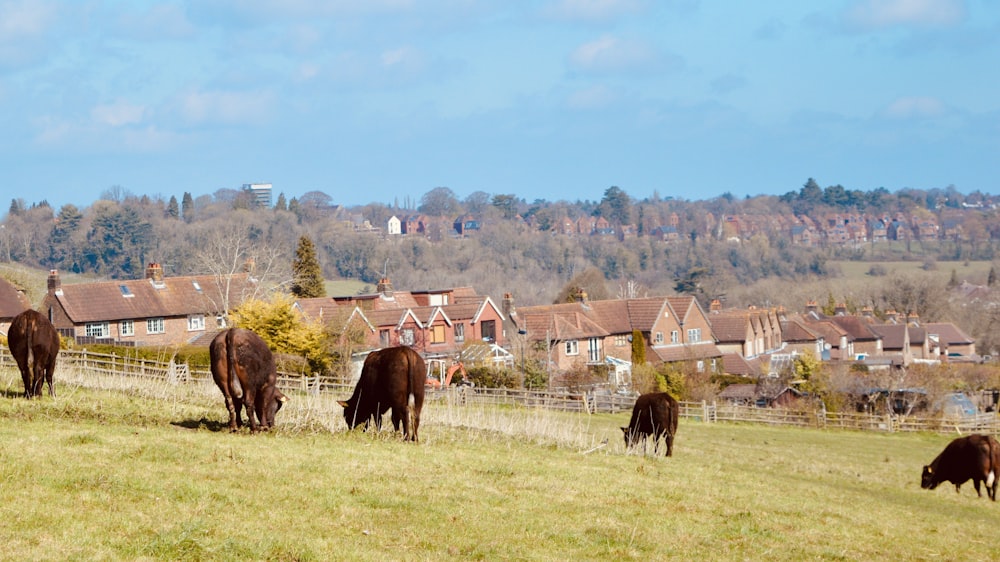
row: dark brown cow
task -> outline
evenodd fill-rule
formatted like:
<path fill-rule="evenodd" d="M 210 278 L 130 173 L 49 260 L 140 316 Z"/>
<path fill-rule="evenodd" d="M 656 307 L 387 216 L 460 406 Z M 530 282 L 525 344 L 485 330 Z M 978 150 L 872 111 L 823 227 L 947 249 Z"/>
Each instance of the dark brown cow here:
<path fill-rule="evenodd" d="M 677 430 L 679 415 L 679 404 L 672 396 L 665 392 L 644 394 L 637 398 L 628 427 L 622 427 L 626 447 L 629 448 L 641 441 L 643 445 L 643 450 L 645 454 L 647 437 L 652 435 L 654 440 L 654 455 L 658 450 L 659 439 L 662 435 L 665 439 L 666 447 L 666 456 L 672 456 L 673 443 Z"/>
<path fill-rule="evenodd" d="M 979 497 L 981 497 L 980 482 L 984 482 L 990 499 L 995 502 L 1000 469 L 1000 444 L 993 436 L 975 434 L 954 439 L 946 447 L 930 464 L 923 467 L 921 485 L 925 489 L 935 489 L 941 482 L 948 481 L 955 485 L 958 493 L 962 484 L 971 479 Z"/>
<path fill-rule="evenodd" d="M 373 418 L 377 429 L 381 429 L 382 419 L 385 412 L 391 409 L 394 428 L 399 431 L 401 422 L 406 440 L 418 441 L 418 430 L 424 394 L 424 386 L 427 374 L 426 364 L 417 352 L 405 345 L 375 351 L 369 354 L 364 363 L 361 376 L 351 397 L 346 401 L 338 401 L 344 409 L 344 418 L 351 429 L 363 423 L 366 429 Z"/>
<path fill-rule="evenodd" d="M 233 328 L 219 333 L 210 344 L 211 369 L 215 382 L 223 393 L 229 416 L 229 429 L 235 432 L 243 425 L 241 411 L 245 405 L 250 432 L 273 427 L 275 414 L 287 399 L 276 387 L 277 371 L 271 350 L 259 336 L 250 330 Z"/>
<path fill-rule="evenodd" d="M 8 345 L 21 373 L 25 389 L 25 397 L 29 399 L 36 396 L 41 396 L 43 381 L 47 383 L 50 396 L 55 397 L 52 378 L 57 356 L 60 348 L 59 336 L 55 328 L 44 315 L 34 310 L 29 309 L 19 314 L 13 319 L 8 332 Z"/>
<path fill-rule="evenodd" d="M 954 484 L 956 494 L 965 482 L 971 480 L 980 498 L 983 494 L 979 489 L 979 482 L 986 482 L 986 493 L 992 501 L 997 501 L 997 482 L 1000 470 L 1000 443 L 990 435 L 979 435 L 973 434 L 953 440 L 929 465 L 925 466 L 920 478 L 920 488 L 932 490 L 945 480 Z"/>

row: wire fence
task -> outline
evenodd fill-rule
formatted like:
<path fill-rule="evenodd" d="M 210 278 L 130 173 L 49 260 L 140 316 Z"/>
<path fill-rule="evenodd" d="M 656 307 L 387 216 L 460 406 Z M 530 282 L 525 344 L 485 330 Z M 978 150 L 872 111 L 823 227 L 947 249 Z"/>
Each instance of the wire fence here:
<path fill-rule="evenodd" d="M 891 432 L 1000 433 L 1000 419 L 995 412 L 958 417 L 933 416 L 923 417 L 844 412 L 829 412 L 823 409 L 809 410 L 782 408 L 770 408 L 702 402 L 680 402 L 680 418 L 711 423 L 749 423 L 766 425 Z M 555 411 L 588 413 L 631 413 L 636 396 L 596 391 L 575 393 L 492 388 L 449 387 L 444 389 L 426 390 L 425 405 L 433 404 L 537 408 Z M 151 382 L 158 381 L 166 385 L 201 384 L 212 383 L 211 371 L 204 369 L 193 369 L 184 363 L 156 361 L 125 355 L 95 353 L 84 350 L 62 350 L 59 355 L 56 380 L 61 369 L 71 369 L 83 378 L 116 376 Z M 279 373 L 277 385 L 283 392 L 316 395 L 349 397 L 354 386 L 326 378 Z M 6 347 L 0 350 L 0 368 L 16 368 L 16 364 Z"/>

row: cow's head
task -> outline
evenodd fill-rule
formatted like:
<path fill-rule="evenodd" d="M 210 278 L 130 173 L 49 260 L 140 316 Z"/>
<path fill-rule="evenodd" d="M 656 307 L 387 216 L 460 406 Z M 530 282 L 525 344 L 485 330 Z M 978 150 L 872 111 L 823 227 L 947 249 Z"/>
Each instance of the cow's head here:
<path fill-rule="evenodd" d="M 280 410 L 283 405 L 289 399 L 279 390 L 275 388 L 272 397 L 266 404 L 267 404 L 264 414 L 264 419 L 260 422 L 266 427 L 273 427 L 276 413 Z"/>
<path fill-rule="evenodd" d="M 620 427 L 623 432 L 624 440 L 626 448 L 631 447 L 634 440 L 634 432 L 630 431 L 629 427 Z"/>
<path fill-rule="evenodd" d="M 343 415 L 348 427 L 352 429 L 358 425 L 366 421 L 365 419 L 359 419 L 357 402 L 353 400 L 349 400 L 347 401 L 338 401 L 338 404 L 344 408 Z"/>
<path fill-rule="evenodd" d="M 936 479 L 933 470 L 933 468 L 929 465 L 923 467 L 921 482 L 921 488 L 934 490 L 940 482 Z"/>

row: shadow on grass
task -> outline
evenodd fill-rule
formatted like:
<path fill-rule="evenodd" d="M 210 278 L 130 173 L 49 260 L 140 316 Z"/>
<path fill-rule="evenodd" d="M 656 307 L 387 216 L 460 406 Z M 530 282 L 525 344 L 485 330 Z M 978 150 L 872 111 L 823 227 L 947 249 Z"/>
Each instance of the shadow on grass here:
<path fill-rule="evenodd" d="M 203 429 L 214 432 L 218 432 L 229 431 L 228 422 L 224 422 L 216 420 L 210 420 L 204 417 L 196 420 L 192 419 L 170 422 L 172 426 L 186 429 L 195 430 Z"/>
<path fill-rule="evenodd" d="M 9 388 L 2 391 L 2 396 L 6 398 L 24 398 L 25 391 L 22 389 Z"/>

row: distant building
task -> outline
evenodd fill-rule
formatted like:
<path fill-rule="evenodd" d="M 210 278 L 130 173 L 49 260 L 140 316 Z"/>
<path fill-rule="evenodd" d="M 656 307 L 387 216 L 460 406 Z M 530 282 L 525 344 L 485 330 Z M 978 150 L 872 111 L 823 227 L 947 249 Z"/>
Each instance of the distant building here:
<path fill-rule="evenodd" d="M 273 187 L 271 183 L 249 183 L 247 184 L 243 184 L 243 189 L 252 193 L 257 206 L 265 208 L 270 208 L 272 205 L 272 189 Z"/>

